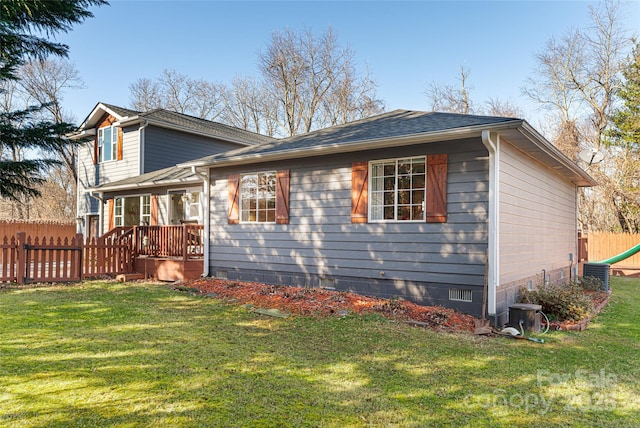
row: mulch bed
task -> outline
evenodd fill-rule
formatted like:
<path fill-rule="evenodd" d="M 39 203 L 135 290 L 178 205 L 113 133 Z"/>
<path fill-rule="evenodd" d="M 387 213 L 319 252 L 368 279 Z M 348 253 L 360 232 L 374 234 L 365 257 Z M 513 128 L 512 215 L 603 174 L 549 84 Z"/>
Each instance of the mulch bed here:
<path fill-rule="evenodd" d="M 352 314 L 378 313 L 388 318 L 442 331 L 457 332 L 472 332 L 476 318 L 451 309 L 438 306 L 421 306 L 405 300 L 374 298 L 347 292 L 341 292 L 323 289 L 273 285 L 250 282 L 241 282 L 209 278 L 180 283 L 177 288 L 181 290 L 192 291 L 240 304 L 249 304 L 263 308 L 274 308 L 294 314 L 308 316 L 344 316 Z"/>

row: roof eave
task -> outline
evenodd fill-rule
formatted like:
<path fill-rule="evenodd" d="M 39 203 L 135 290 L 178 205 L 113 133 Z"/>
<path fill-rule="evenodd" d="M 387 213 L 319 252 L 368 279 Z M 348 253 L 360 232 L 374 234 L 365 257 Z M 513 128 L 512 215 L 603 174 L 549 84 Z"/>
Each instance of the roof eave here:
<path fill-rule="evenodd" d="M 555 146 L 543 137 L 538 131 L 524 120 L 522 126 L 517 128 L 517 133 L 533 144 L 536 147 L 527 151 L 527 147 L 523 147 L 532 157 L 546 160 L 545 164 L 549 165 L 550 167 L 571 180 L 577 187 L 591 187 L 597 185 L 597 181 L 565 155 Z"/>
<path fill-rule="evenodd" d="M 91 112 L 79 127 L 78 130 L 83 130 L 92 128 L 96 127 L 94 121 L 97 121 L 105 112 L 116 118 L 118 120 L 124 119 L 124 117 L 118 114 L 110 108 L 103 103 L 99 102 L 94 108 Z M 100 110 L 103 112 L 99 114 Z"/>
<path fill-rule="evenodd" d="M 104 193 L 110 193 L 122 191 L 144 189 L 163 187 L 168 187 L 179 186 L 185 184 L 196 184 L 201 183 L 202 180 L 195 176 L 182 179 L 145 182 L 141 183 L 137 183 L 118 185 L 113 186 L 105 185 L 98 187 L 87 189 L 90 191 Z"/>

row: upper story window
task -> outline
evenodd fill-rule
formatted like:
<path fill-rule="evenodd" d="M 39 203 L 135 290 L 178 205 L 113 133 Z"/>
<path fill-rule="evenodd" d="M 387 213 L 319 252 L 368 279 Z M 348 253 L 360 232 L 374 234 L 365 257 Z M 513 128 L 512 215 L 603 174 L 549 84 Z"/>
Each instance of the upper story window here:
<path fill-rule="evenodd" d="M 117 127 L 109 126 L 110 127 L 98 128 L 98 162 L 104 162 L 118 159 L 117 158 L 118 132 Z"/>
<path fill-rule="evenodd" d="M 379 161 L 370 163 L 370 221 L 425 221 L 426 166 L 426 157 L 417 157 L 396 159 Z"/>
<path fill-rule="evenodd" d="M 241 222 L 276 223 L 276 171 L 241 175 L 240 183 L 240 216 Z"/>

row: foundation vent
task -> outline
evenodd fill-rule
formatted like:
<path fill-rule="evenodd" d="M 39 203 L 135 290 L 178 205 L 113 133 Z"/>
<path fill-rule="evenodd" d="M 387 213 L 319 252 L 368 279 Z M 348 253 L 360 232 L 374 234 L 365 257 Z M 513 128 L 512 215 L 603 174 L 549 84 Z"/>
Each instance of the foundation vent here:
<path fill-rule="evenodd" d="M 472 302 L 472 291 L 468 289 L 449 289 L 449 300 L 453 301 Z"/>

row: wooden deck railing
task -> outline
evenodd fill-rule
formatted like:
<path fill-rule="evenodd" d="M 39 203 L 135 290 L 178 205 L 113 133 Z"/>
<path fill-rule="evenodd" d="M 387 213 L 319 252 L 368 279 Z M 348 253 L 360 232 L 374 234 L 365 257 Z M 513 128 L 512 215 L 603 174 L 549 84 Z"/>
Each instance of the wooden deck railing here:
<path fill-rule="evenodd" d="M 185 225 L 165 226 L 135 226 L 133 229 L 133 247 L 135 256 L 166 257 L 179 257 L 185 260 L 197 258 L 202 258 L 204 255 L 204 229 L 203 225 L 183 224 Z"/>
<path fill-rule="evenodd" d="M 51 237 L 32 237 L 21 231 L 12 237 L 5 236 L 0 242 L 0 282 L 16 282 L 20 284 L 38 282 L 64 282 L 79 281 L 85 278 L 134 272 L 135 258 L 142 257 L 180 258 L 185 261 L 204 258 L 204 229 L 202 225 L 185 224 L 177 226 L 139 226 L 115 229 L 99 238 L 92 238 L 85 242 L 82 235 L 78 234 L 71 239 L 55 239 Z"/>

